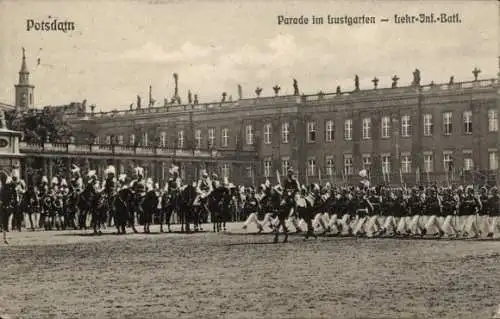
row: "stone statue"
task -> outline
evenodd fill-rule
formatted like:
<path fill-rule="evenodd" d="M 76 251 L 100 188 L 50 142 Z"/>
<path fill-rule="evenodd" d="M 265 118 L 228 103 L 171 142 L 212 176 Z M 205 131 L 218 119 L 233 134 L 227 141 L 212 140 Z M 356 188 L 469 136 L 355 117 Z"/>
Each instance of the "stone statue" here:
<path fill-rule="evenodd" d="M 321 99 L 319 100 L 323 99 L 323 98 L 325 94 L 324 92 L 320 90 L 318 93 L 318 99 Z"/>
<path fill-rule="evenodd" d="M 0 129 L 7 129 L 7 125 L 6 123 L 5 112 L 3 110 L 0 110 Z"/>
<path fill-rule="evenodd" d="M 90 105 L 91 113 L 92 114 L 94 114 L 95 108 L 97 106 L 93 105 Z"/>
<path fill-rule="evenodd" d="M 392 79 L 392 83 L 391 87 L 393 88 L 397 88 L 397 84 L 399 83 L 397 83 L 400 78 L 396 75 L 394 75 Z"/>
<path fill-rule="evenodd" d="M 188 90 L 188 104 L 191 104 L 192 102 L 192 94 L 190 90 Z"/>
<path fill-rule="evenodd" d="M 341 87 L 339 86 L 337 86 L 336 91 L 336 95 L 341 95 Z"/>
<path fill-rule="evenodd" d="M 293 81 L 294 95 L 296 96 L 300 95 L 298 85 L 298 83 L 296 79 L 293 79 Z"/>
<path fill-rule="evenodd" d="M 454 83 L 454 76 L 451 76 L 448 84 L 451 85 L 455 84 Z"/>
<path fill-rule="evenodd" d="M 276 85 L 273 87 L 273 89 L 276 97 L 277 96 L 278 96 L 280 89 L 281 89 L 280 86 Z"/>
<path fill-rule="evenodd" d="M 87 101 L 87 99 L 84 99 L 82 102 L 82 110 L 85 114 L 86 113 Z"/>
<path fill-rule="evenodd" d="M 130 111 L 134 110 L 133 109 L 133 103 L 131 103 L 129 107 Z"/>
<path fill-rule="evenodd" d="M 225 92 L 222 93 L 222 98 L 221 102 L 224 103 L 226 101 L 227 93 Z"/>
<path fill-rule="evenodd" d="M 374 79 L 372 81 L 374 85 L 374 89 L 377 89 L 378 88 L 378 84 L 379 80 L 377 77 L 374 77 Z"/>
<path fill-rule="evenodd" d="M 472 73 L 474 77 L 474 81 L 478 81 L 478 76 L 481 72 L 481 70 L 476 67 L 475 67 L 473 71 L 472 72 Z"/>
<path fill-rule="evenodd" d="M 420 73 L 419 69 L 415 69 L 415 71 L 413 73 L 413 80 L 412 85 L 415 86 L 420 86 Z"/>
<path fill-rule="evenodd" d="M 178 95 L 178 74 L 176 73 L 173 74 L 175 84 L 174 95 L 174 97 L 177 97 Z"/>
<path fill-rule="evenodd" d="M 242 87 L 239 83 L 238 85 L 238 97 L 241 101 L 242 97 Z"/>
<path fill-rule="evenodd" d="M 359 76 L 357 75 L 355 75 L 355 80 L 354 78 L 355 86 L 355 91 L 359 91 Z"/>
<path fill-rule="evenodd" d="M 198 101 L 198 95 L 196 94 L 194 94 L 194 102 L 193 102 L 196 106 L 199 102 Z"/>
<path fill-rule="evenodd" d="M 257 87 L 255 91 L 255 92 L 258 98 L 259 96 L 260 98 L 260 95 L 263 89 L 259 87 Z"/>
<path fill-rule="evenodd" d="M 137 97 L 137 109 L 141 109 L 141 98 L 138 94 Z"/>

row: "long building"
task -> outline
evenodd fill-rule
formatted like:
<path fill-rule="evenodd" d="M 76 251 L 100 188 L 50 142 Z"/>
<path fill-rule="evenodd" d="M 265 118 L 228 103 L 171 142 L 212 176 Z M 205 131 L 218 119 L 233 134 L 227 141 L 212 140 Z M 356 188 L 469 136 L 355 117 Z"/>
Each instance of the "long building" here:
<path fill-rule="evenodd" d="M 265 97 L 243 98 L 233 101 L 182 104 L 165 102 L 163 106 L 136 107 L 108 112 L 95 112 L 95 107 L 79 103 L 71 105 L 65 117 L 75 131 L 72 143 L 61 144 L 53 141 L 37 144 L 21 143 L 21 150 L 27 157 L 25 163 L 34 158 L 43 159 L 44 174 L 55 176 L 54 161 L 63 161 L 65 166 L 77 161 L 101 172 L 111 162 L 122 172 L 128 172 L 135 164 L 146 167 L 147 174 L 163 181 L 170 163 L 178 162 L 185 179 L 195 179 L 202 168 L 231 178 L 235 183 L 256 184 L 268 179 L 274 182 L 292 166 L 302 182 L 319 182 L 350 183 L 356 181 L 358 170 L 366 168 L 373 183 L 410 184 L 417 182 L 495 183 L 500 180 L 499 161 L 500 136 L 498 116 L 500 105 L 500 85 L 498 79 L 479 79 L 475 68 L 472 81 L 441 84 L 420 85 L 417 78 L 412 86 L 398 87 L 396 77 L 391 88 L 378 88 L 375 80 L 373 89 L 341 92 L 339 87 L 336 93 L 301 94 L 281 96 Z M 29 84 L 29 74 L 20 75 L 20 83 L 15 89 L 30 90 L 28 102 L 32 102 L 33 85 Z M 24 61 L 21 72 L 27 72 Z"/>

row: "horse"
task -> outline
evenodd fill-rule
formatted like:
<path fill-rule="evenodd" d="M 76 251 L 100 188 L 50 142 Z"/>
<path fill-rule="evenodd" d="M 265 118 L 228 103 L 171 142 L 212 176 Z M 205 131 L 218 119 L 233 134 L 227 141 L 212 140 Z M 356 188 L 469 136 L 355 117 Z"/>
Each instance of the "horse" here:
<path fill-rule="evenodd" d="M 75 221 L 78 210 L 78 201 L 79 197 L 77 192 L 76 190 L 72 190 L 64 197 L 63 208 L 64 206 L 65 216 L 65 227 L 68 228 L 72 228 L 76 230 L 78 227 L 77 228 L 77 224 Z"/>
<path fill-rule="evenodd" d="M 143 207 L 143 217 L 144 233 L 150 233 L 150 227 L 155 210 L 156 211 L 159 200 L 159 199 L 155 191 L 156 190 L 151 190 L 147 191 L 142 205 Z"/>
<path fill-rule="evenodd" d="M 193 227 L 195 232 L 202 230 L 201 224 L 202 222 L 200 218 L 201 206 L 195 206 L 194 204 L 197 196 L 196 187 L 191 184 L 187 184 L 182 190 L 180 194 L 179 206 L 179 210 L 181 213 L 181 223 L 186 224 L 186 231 L 189 232 L 190 230 L 190 223 L 193 223 Z M 182 224 L 181 227 L 182 230 Z"/>
<path fill-rule="evenodd" d="M 286 220 L 291 214 L 292 209 L 295 209 L 296 204 L 293 195 L 292 191 L 285 191 L 282 196 L 281 202 L 280 202 L 278 210 L 278 219 L 279 223 L 274 230 L 275 232 L 274 243 L 277 243 L 279 238 L 279 232 L 280 228 L 283 228 L 283 232 L 285 236 L 284 241 L 285 244 L 288 240 L 288 229 L 286 225 Z"/>
<path fill-rule="evenodd" d="M 169 190 L 164 192 L 161 198 L 160 221 L 160 232 L 163 232 L 163 224 L 165 223 L 167 226 L 168 232 L 171 232 L 170 224 L 172 214 L 175 210 L 179 214 L 179 194 L 178 190 Z"/>
<path fill-rule="evenodd" d="M 112 208 L 114 212 L 114 223 L 117 230 L 117 234 L 126 234 L 126 228 L 127 224 L 130 220 L 131 212 L 131 199 L 133 194 L 129 188 L 125 188 L 118 191 L 118 193 L 114 197 L 112 201 Z"/>
<path fill-rule="evenodd" d="M 87 229 L 87 215 L 91 212 L 93 203 L 94 203 L 95 192 L 92 187 L 86 187 L 78 196 L 78 210 L 79 214 L 78 219 L 78 225 L 79 229 Z"/>
<path fill-rule="evenodd" d="M 224 198 L 226 195 L 226 188 L 222 187 L 217 187 L 211 192 L 207 198 L 207 202 L 203 205 L 208 211 L 210 213 L 211 221 L 213 224 L 213 231 L 218 232 L 222 231 L 223 217 L 223 206 Z"/>
<path fill-rule="evenodd" d="M 101 193 L 94 196 L 91 208 L 91 225 L 93 229 L 94 234 L 102 234 L 102 225 L 105 224 L 107 218 L 107 214 L 109 210 L 109 203 L 108 194 Z"/>

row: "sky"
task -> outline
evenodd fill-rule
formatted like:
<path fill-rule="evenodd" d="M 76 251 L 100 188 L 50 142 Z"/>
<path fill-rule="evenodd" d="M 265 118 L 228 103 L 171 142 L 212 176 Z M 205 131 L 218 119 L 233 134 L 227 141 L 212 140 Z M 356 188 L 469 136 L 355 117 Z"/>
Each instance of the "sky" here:
<path fill-rule="evenodd" d="M 445 82 L 453 75 L 456 82 L 473 80 L 473 67 L 481 69 L 480 78 L 495 78 L 499 71 L 500 7 L 498 1 L 304 1 L 230 1 L 220 0 L 182 1 L 155 0 L 147 1 L 94 1 L 0 0 L 0 102 L 14 104 L 14 89 L 21 63 L 21 48 L 25 47 L 32 82 L 35 86 L 35 106 L 60 105 L 85 99 L 99 111 L 128 108 L 138 93 L 146 101 L 150 84 L 157 103 L 162 105 L 164 97 L 171 99 L 174 89 L 173 72 L 179 74 L 179 95 L 186 102 L 188 89 L 199 95 L 200 102 L 220 101 L 222 92 L 237 98 L 237 84 L 242 84 L 244 98 L 255 97 L 255 87 L 263 87 L 262 96 L 274 95 L 272 87 L 277 84 L 282 88 L 280 94 L 293 94 L 293 78 L 297 79 L 301 93 L 334 92 L 337 84 L 346 90 L 353 90 L 355 73 L 360 77 L 360 88 L 371 88 L 374 75 L 380 79 L 379 87 L 389 87 L 394 73 L 400 77 L 400 85 L 410 84 L 415 67 L 421 71 L 422 84 Z M 295 17 L 328 16 L 374 16 L 377 23 L 361 25 L 306 25 L 278 25 L 278 16 Z M 459 13 L 462 24 L 394 24 L 394 15 L 425 13 Z M 75 32 L 27 31 L 27 20 L 52 21 L 49 17 L 75 22 Z M 380 22 L 380 18 L 389 18 L 390 22 Z"/>

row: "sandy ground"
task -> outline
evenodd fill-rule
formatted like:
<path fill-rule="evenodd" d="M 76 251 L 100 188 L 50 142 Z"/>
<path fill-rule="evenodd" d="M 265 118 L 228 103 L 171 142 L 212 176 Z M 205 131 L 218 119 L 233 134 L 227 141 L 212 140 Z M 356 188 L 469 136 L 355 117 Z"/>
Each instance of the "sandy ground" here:
<path fill-rule="evenodd" d="M 241 230 L 241 224 L 231 224 L 231 234 L 200 233 L 196 234 L 141 234 L 89 236 L 80 231 L 8 233 L 9 245 L 0 244 L 0 312 L 12 318 L 472 318 L 492 318 L 500 303 L 500 241 L 472 240 L 424 240 L 333 238 L 323 237 L 305 242 L 298 236 L 292 236 L 287 244 L 270 244 L 272 236 L 249 234 Z"/>

